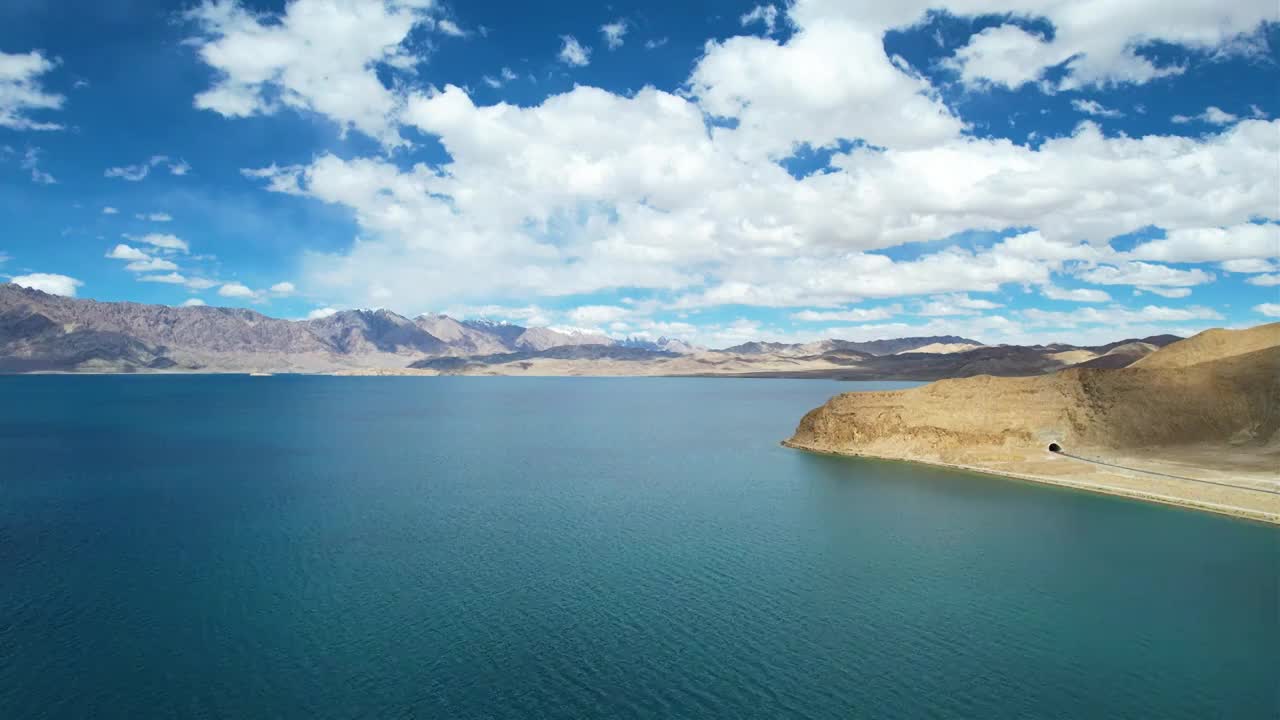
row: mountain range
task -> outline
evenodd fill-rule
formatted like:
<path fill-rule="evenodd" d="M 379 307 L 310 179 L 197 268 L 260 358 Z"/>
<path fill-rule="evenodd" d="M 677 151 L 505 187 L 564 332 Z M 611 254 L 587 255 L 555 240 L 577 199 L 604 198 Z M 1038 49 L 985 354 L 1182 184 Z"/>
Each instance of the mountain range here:
<path fill-rule="evenodd" d="M 0 372 L 284 372 L 373 374 L 628 375 L 716 375 L 928 379 L 979 374 L 1030 375 L 1088 362 L 1120 368 L 1177 339 L 1174 335 L 1124 341 L 1098 347 L 985 345 L 977 340 L 955 336 L 910 337 L 861 342 L 831 339 L 799 344 L 752 342 L 712 351 L 675 338 L 613 338 L 593 333 L 524 326 L 487 320 L 459 320 L 439 313 L 408 318 L 387 310 L 346 310 L 312 320 L 275 319 L 245 308 L 180 307 L 70 298 L 0 283 Z"/>

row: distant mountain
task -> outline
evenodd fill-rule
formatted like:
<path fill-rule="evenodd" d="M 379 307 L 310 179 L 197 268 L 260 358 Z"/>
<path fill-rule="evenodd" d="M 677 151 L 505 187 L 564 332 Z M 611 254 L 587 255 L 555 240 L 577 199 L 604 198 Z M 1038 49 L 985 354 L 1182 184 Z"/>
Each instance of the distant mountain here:
<path fill-rule="evenodd" d="M 251 371 L 256 370 L 322 372 L 359 368 L 400 368 L 427 357 L 476 356 L 548 351 L 567 346 L 611 346 L 617 342 L 603 335 L 515 325 L 487 320 L 459 321 L 445 315 L 424 315 L 410 319 L 388 310 L 345 310 L 320 319 L 294 321 L 272 318 L 248 309 L 207 307 L 176 307 L 120 302 L 100 302 L 56 296 L 6 283 L 0 285 L 0 372 L 61 371 L 129 372 L 151 370 Z M 667 346 L 650 348 L 661 353 L 680 342 L 664 340 Z"/>
<path fill-rule="evenodd" d="M 673 338 L 612 338 L 588 332 L 518 325 L 481 319 L 460 321 L 445 315 L 423 315 L 410 319 L 388 310 L 345 310 L 321 319 L 292 321 L 268 317 L 250 309 L 208 307 L 176 307 L 67 298 L 0 283 L 0 372 L 129 372 L 168 371 L 247 372 L 336 372 L 564 375 L 724 375 L 926 380 L 984 374 L 1007 376 L 1033 375 L 1082 364 L 1086 367 L 1125 367 L 1176 338 L 1159 336 L 1087 348 L 1061 344 L 1038 346 L 989 346 L 958 336 L 911 337 L 859 342 L 831 339 L 798 344 L 750 342 L 715 352 Z"/>
<path fill-rule="evenodd" d="M 388 310 L 345 310 L 321 319 L 305 321 L 309 330 L 327 343 L 337 352 L 346 355 L 366 355 L 380 353 L 411 354 L 445 354 L 449 348 L 449 344 L 428 332 L 410 320 Z"/>
<path fill-rule="evenodd" d="M 461 322 L 446 315 L 422 315 L 414 319 L 414 323 L 421 329 L 445 343 L 453 350 L 466 355 L 480 355 L 504 352 L 512 347 L 511 343 L 524 329 L 514 325 L 494 323 L 475 323 Z"/>
<path fill-rule="evenodd" d="M 630 337 L 615 341 L 616 345 L 620 347 L 640 349 L 661 352 L 672 352 L 680 354 L 688 354 L 700 351 L 705 349 L 680 339 L 663 336 L 654 341 L 646 338 Z"/>
<path fill-rule="evenodd" d="M 513 348 L 517 350 L 536 351 L 546 350 L 555 347 L 573 345 L 613 345 L 614 341 L 606 336 L 596 334 L 577 332 L 563 332 L 547 328 L 528 328 L 515 339 L 512 344 Z"/>
<path fill-rule="evenodd" d="M 957 336 L 931 336 L 888 339 L 860 342 L 830 339 L 801 344 L 792 344 L 768 342 L 750 342 L 726 348 L 722 352 L 740 354 L 817 355 L 838 350 L 860 352 L 872 355 L 890 355 L 905 352 L 932 345 L 960 345 L 983 346 L 982 342 Z"/>

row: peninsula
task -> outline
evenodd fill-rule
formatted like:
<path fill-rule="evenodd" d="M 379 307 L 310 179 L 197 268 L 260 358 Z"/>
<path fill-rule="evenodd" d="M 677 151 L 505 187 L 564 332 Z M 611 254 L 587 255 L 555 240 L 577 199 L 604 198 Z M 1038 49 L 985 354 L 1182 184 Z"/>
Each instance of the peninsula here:
<path fill-rule="evenodd" d="M 1209 330 L 1156 351 L 1123 368 L 1077 367 L 1035 377 L 1001 378 L 985 376 L 945 380 L 901 391 L 844 393 L 806 415 L 785 445 L 799 449 L 942 465 L 1225 513 L 1280 524 L 1280 328 L 1280 322 L 1242 330 Z"/>

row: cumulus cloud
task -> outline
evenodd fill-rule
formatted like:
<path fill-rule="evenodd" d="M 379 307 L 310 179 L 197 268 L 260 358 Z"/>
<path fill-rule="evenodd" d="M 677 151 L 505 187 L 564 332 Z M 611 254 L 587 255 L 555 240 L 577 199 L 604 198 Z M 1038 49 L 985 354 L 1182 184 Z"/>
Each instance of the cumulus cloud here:
<path fill-rule="evenodd" d="M 1083 113 L 1094 116 L 1108 118 L 1117 118 L 1124 117 L 1124 113 L 1118 110 L 1106 107 L 1094 100 L 1080 99 L 1075 99 L 1071 101 L 1074 108 Z"/>
<path fill-rule="evenodd" d="M 558 57 L 560 61 L 568 65 L 576 67 L 580 67 L 588 65 L 590 61 L 590 50 L 581 45 L 577 39 L 571 35 L 561 35 L 562 46 L 559 52 Z"/>
<path fill-rule="evenodd" d="M 1215 106 L 1209 106 L 1205 111 L 1197 115 L 1192 116 L 1182 115 L 1175 115 L 1171 118 L 1172 122 L 1179 124 L 1184 124 L 1197 121 L 1212 125 L 1229 125 L 1239 120 L 1239 117 L 1231 113 L 1226 112 Z"/>
<path fill-rule="evenodd" d="M 811 323 L 818 322 L 864 322 L 882 320 L 901 314 L 903 310 L 902 305 L 891 305 L 873 308 L 855 308 L 832 311 L 818 311 L 808 310 L 790 314 L 791 319 L 801 322 Z"/>
<path fill-rule="evenodd" d="M 278 295 L 285 296 L 293 294 L 296 290 L 296 289 L 293 283 L 285 281 L 274 284 L 269 289 L 271 293 Z"/>
<path fill-rule="evenodd" d="M 1088 324 L 1102 324 L 1125 325 L 1159 322 L 1175 322 L 1195 320 L 1222 320 L 1221 314 L 1210 308 L 1197 306 L 1185 308 L 1174 308 L 1149 305 L 1138 309 L 1132 309 L 1119 306 L 1111 306 L 1101 309 L 1090 307 L 1081 308 L 1067 312 L 1049 311 L 1033 308 L 1022 311 L 1021 316 L 1031 323 L 1067 327 Z"/>
<path fill-rule="evenodd" d="M 179 268 L 176 264 L 168 260 L 161 258 L 146 258 L 148 259 L 131 262 L 125 266 L 126 270 L 132 272 L 151 272 L 175 270 Z"/>
<path fill-rule="evenodd" d="M 257 298 L 257 293 L 241 283 L 237 282 L 229 282 L 221 285 L 218 290 L 218 295 L 230 298 Z"/>
<path fill-rule="evenodd" d="M 407 67 L 415 62 L 404 45 L 412 29 L 429 21 L 432 0 L 292 0 L 280 15 L 257 14 L 233 0 L 206 0 L 186 14 L 200 32 L 191 41 L 201 59 L 217 73 L 214 85 L 195 96 L 195 107 L 232 117 L 273 114 L 284 108 L 317 112 L 345 129 L 354 129 L 392 146 L 401 142 L 393 120 L 400 102 L 377 76 L 378 66 Z M 446 20 L 435 26 L 445 34 L 458 27 Z"/>
<path fill-rule="evenodd" d="M 615 50 L 624 44 L 624 38 L 628 31 L 628 22 L 624 19 L 618 19 L 613 22 L 602 25 L 600 29 L 607 46 L 609 50 Z"/>
<path fill-rule="evenodd" d="M 161 212 L 153 212 L 151 213 L 140 213 L 135 215 L 136 219 L 154 222 L 170 222 L 173 218 L 169 214 Z"/>
<path fill-rule="evenodd" d="M 438 140 L 448 155 L 444 162 L 411 166 L 388 157 L 321 154 L 305 164 L 248 168 L 242 172 L 271 191 L 311 198 L 347 210 L 359 227 L 359 239 L 342 251 L 306 253 L 298 283 L 346 306 L 434 307 L 446 302 L 479 303 L 641 288 L 666 296 L 673 311 L 740 304 L 825 312 L 861 299 L 940 295 L 908 306 L 958 320 L 993 308 L 961 308 L 952 299 L 1019 285 L 1061 301 L 1107 303 L 1111 295 L 1097 288 L 1060 289 L 1062 278 L 1166 293 L 1213 281 L 1213 273 L 1165 264 L 1251 259 L 1258 218 L 1275 219 L 1280 182 L 1273 160 L 1280 152 L 1280 122 L 1244 119 L 1199 136 L 1108 136 L 1092 121 L 1034 145 L 975 135 L 920 74 L 884 52 L 885 29 L 911 26 L 925 17 L 926 3 L 859 5 L 799 0 L 784 10 L 789 33 L 709 41 L 679 94 L 648 87 L 624 95 L 582 85 L 532 105 L 478 104 L 471 93 L 454 85 L 418 90 L 393 83 L 386 112 L 363 133 L 408 126 Z M 1044 16 L 1056 29 L 1050 37 L 1007 23 L 972 38 L 951 63 L 972 84 L 1041 84 L 1053 89 L 1135 82 L 1178 70 L 1133 55 L 1134 39 L 1158 38 L 1193 49 L 1219 48 L 1258 26 L 1259 4 L 1172 9 L 1157 27 L 1140 28 L 1108 6 L 1097 11 L 1102 21 L 1064 17 L 1064 10 L 1013 6 L 1014 15 Z M 943 240 L 960 232 L 1035 230 L 969 249 L 941 245 L 905 261 L 877 252 L 907 243 Z M 831 159 L 821 171 L 795 178 L 778 161 L 819 148 Z M 1166 234 L 1123 253 L 1107 245 L 1111 238 L 1152 226 Z M 271 70 L 253 91 L 258 102 L 280 102 L 284 71 Z M 251 18 L 268 35 L 295 29 L 286 20 L 305 0 L 296 0 L 280 15 Z M 575 325 L 631 323 L 635 316 L 608 317 L 603 305 L 589 305 Z M 1076 109 L 1101 118 L 1118 112 L 1096 101 L 1079 99 Z M 1062 63 L 1067 79 L 1053 87 L 1041 71 Z M 344 65 L 374 76 L 382 60 Z M 964 13 L 1005 12 L 980 0 Z"/>
<path fill-rule="evenodd" d="M 307 315 L 307 319 L 310 320 L 322 319 L 333 315 L 338 312 L 335 308 L 328 307 L 311 310 Z"/>
<path fill-rule="evenodd" d="M 43 291 L 50 294 L 71 297 L 75 297 L 77 288 L 83 285 L 82 281 L 65 275 L 45 273 L 33 273 L 10 278 L 9 282 L 26 288 Z"/>
<path fill-rule="evenodd" d="M 190 298 L 181 303 L 181 307 L 200 307 L 208 305 L 205 301 L 199 298 Z"/>
<path fill-rule="evenodd" d="M 1258 275 L 1250 278 L 1246 281 L 1250 284 L 1266 287 L 1271 287 L 1280 285 L 1280 274 L 1266 274 L 1264 275 Z"/>
<path fill-rule="evenodd" d="M 1254 305 L 1252 309 L 1256 312 L 1269 317 L 1280 317 L 1280 304 L 1276 303 L 1262 303 L 1264 304 Z"/>
<path fill-rule="evenodd" d="M 1002 305 L 985 299 L 973 298 L 964 293 L 936 296 L 921 305 L 916 311 L 917 316 L 935 317 L 966 315 L 972 315 L 1002 307 Z"/>
<path fill-rule="evenodd" d="M 188 243 L 175 235 L 166 233 L 150 233 L 145 235 L 136 237 L 125 235 L 130 239 L 146 244 L 164 251 L 186 253 L 190 252 Z"/>
<path fill-rule="evenodd" d="M 567 313 L 567 317 L 574 325 L 595 327 L 618 321 L 631 315 L 633 311 L 627 307 L 598 305 L 576 307 Z"/>
<path fill-rule="evenodd" d="M 773 34 L 776 30 L 778 15 L 778 9 L 773 5 L 757 5 L 751 10 L 740 17 L 740 24 L 745 27 L 753 25 L 758 23 L 764 26 L 767 34 Z"/>
<path fill-rule="evenodd" d="M 1177 230 L 1230 227 L 1273 213 L 1280 182 L 1269 161 L 1280 149 L 1280 123 L 1249 120 L 1209 137 L 1108 138 L 1087 122 L 1068 137 L 1049 139 L 1035 149 L 996 139 L 955 138 L 908 150 L 857 147 L 833 155 L 830 171 L 796 179 L 768 158 L 741 154 L 735 132 L 707 134 L 700 106 L 691 100 L 649 88 L 627 97 L 583 86 L 532 107 L 476 106 L 463 89 L 449 85 L 437 93 L 410 98 L 405 121 L 439 138 L 452 159 L 441 167 L 404 170 L 382 159 L 321 156 L 309 165 L 246 170 L 272 189 L 349 207 L 367 238 L 346 253 L 307 256 L 305 265 L 310 278 L 354 304 L 385 304 L 388 297 L 425 306 L 459 293 L 567 294 L 628 286 L 676 290 L 708 283 L 701 300 L 795 305 L 848 301 L 864 278 L 877 297 L 939 292 L 992 291 L 1002 283 L 1043 283 L 1069 260 L 1091 263 L 1120 259 L 1104 245 L 1108 238 L 1151 225 Z M 894 273 L 912 270 L 865 251 L 939 238 L 972 229 L 998 230 L 1029 225 L 1040 227 L 984 252 L 928 258 L 936 273 L 920 273 L 897 287 L 886 287 L 875 275 L 884 266 Z M 489 268 L 486 283 L 460 282 L 462 268 Z M 1117 271 L 1092 268 L 1096 276 L 1114 285 Z M 1213 278 L 1198 270 L 1189 277 L 1205 283 Z M 1131 284 L 1162 285 L 1157 280 L 1137 278 Z"/>
<path fill-rule="evenodd" d="M 1182 228 L 1169 231 L 1166 238 L 1145 242 L 1135 247 L 1131 252 L 1131 256 L 1138 259 L 1172 262 L 1201 262 L 1261 259 L 1280 256 L 1280 225 L 1272 223 L 1263 224 L 1246 223 L 1224 228 Z"/>
<path fill-rule="evenodd" d="M 1243 0 L 1234 3 L 1166 2 L 1142 0 L 1096 4 L 1084 13 L 1074 4 L 1049 5 L 1029 0 L 996 3 L 978 0 L 957 13 L 970 16 L 1004 14 L 1011 18 L 1044 18 L 1054 27 L 1051 39 L 1011 22 L 976 33 L 950 60 L 950 65 L 959 72 L 962 80 L 972 86 L 993 84 L 1016 88 L 1028 83 L 1045 82 L 1046 69 L 1063 65 L 1062 78 L 1055 83 L 1059 89 L 1144 83 L 1157 78 L 1181 74 L 1186 67 L 1176 64 L 1158 64 L 1138 50 L 1144 45 L 1158 41 L 1197 51 L 1228 51 L 1245 43 L 1266 23 L 1280 19 L 1280 12 L 1270 0 Z M 848 7 L 846 13 L 877 17 L 887 27 L 902 27 L 921 17 L 934 4 L 921 2 L 904 2 L 870 12 L 859 3 Z M 817 14 L 828 8 L 822 0 L 800 0 L 791 14 Z"/>
<path fill-rule="evenodd" d="M 107 253 L 105 257 L 113 259 L 132 261 L 145 261 L 150 259 L 148 255 L 140 250 L 125 244 L 117 244 L 114 248 Z"/>
<path fill-rule="evenodd" d="M 455 22 L 446 18 L 437 21 L 435 25 L 436 29 L 443 34 L 455 37 L 466 37 L 468 33 L 464 30 Z"/>
<path fill-rule="evenodd" d="M 1134 290 L 1135 295 L 1146 293 L 1152 294 L 1167 298 L 1182 298 L 1190 296 L 1192 292 L 1191 288 L 1187 287 L 1170 287 L 1148 286 L 1136 286 Z"/>
<path fill-rule="evenodd" d="M 103 206 L 101 213 L 107 215 L 112 215 L 120 213 L 117 208 L 110 206 Z"/>
<path fill-rule="evenodd" d="M 185 284 L 188 280 L 182 275 L 175 272 L 158 275 L 146 275 L 138 278 L 139 281 L 169 284 Z"/>
<path fill-rule="evenodd" d="M 0 51 L 0 127 L 16 130 L 34 130 L 39 131 L 60 130 L 63 126 L 56 123 L 32 119 L 31 114 L 36 112 L 61 109 L 65 101 L 65 96 L 44 90 L 41 77 L 53 69 L 57 63 L 49 59 L 39 49 L 26 53 L 12 54 Z"/>
<path fill-rule="evenodd" d="M 1203 284 L 1213 280 L 1215 276 L 1198 268 L 1183 270 L 1163 265 L 1134 261 L 1115 265 L 1102 265 L 1079 274 L 1080 278 L 1087 282 L 1105 285 L 1124 285 L 1141 286 L 1149 288 L 1166 286 L 1183 287 Z"/>
<path fill-rule="evenodd" d="M 1263 273 L 1280 271 L 1280 264 L 1273 260 L 1258 258 L 1249 258 L 1245 259 L 1239 259 L 1229 260 L 1219 263 L 1219 267 L 1227 272 L 1238 273 Z"/>
<path fill-rule="evenodd" d="M 1087 288 L 1066 289 L 1053 285 L 1047 285 L 1041 288 L 1042 294 L 1047 298 L 1054 300 L 1088 303 L 1098 303 L 1111 301 L 1110 295 L 1105 291 Z"/>

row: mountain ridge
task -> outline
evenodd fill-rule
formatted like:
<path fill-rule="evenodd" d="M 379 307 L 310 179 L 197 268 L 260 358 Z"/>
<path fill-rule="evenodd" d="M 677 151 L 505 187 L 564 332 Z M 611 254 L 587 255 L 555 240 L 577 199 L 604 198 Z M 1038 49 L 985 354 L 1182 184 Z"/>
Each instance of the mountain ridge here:
<path fill-rule="evenodd" d="M 1067 345 L 1035 346 L 992 346 L 954 335 L 884 339 L 861 342 L 827 339 L 804 343 L 748 342 L 720 350 L 708 350 L 677 338 L 614 337 L 545 327 L 530 327 L 484 319 L 456 319 L 444 314 L 424 314 L 409 318 L 386 309 L 339 311 L 324 317 L 301 320 L 274 318 L 250 309 L 206 306 L 178 307 L 62 297 L 6 283 L 0 285 L 0 372 L 227 372 L 523 374 L 643 374 L 841 377 L 852 379 L 931 379 L 987 373 L 1009 375 L 1042 373 L 1104 354 L 1093 349 Z M 1137 341 L 1125 339 L 1104 347 L 1120 347 Z M 467 357 L 467 362 L 433 360 Z"/>

